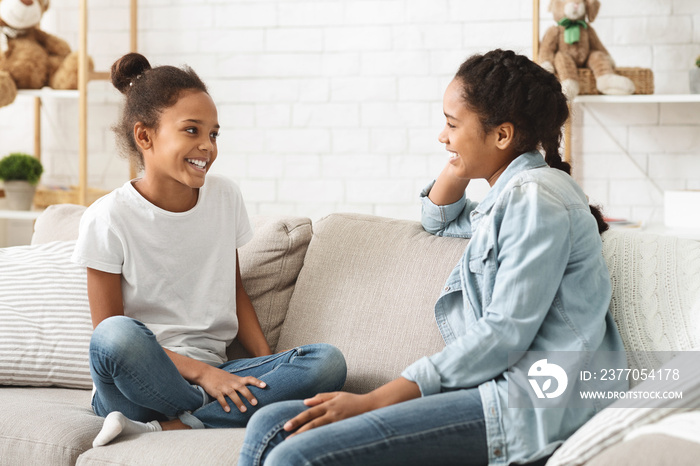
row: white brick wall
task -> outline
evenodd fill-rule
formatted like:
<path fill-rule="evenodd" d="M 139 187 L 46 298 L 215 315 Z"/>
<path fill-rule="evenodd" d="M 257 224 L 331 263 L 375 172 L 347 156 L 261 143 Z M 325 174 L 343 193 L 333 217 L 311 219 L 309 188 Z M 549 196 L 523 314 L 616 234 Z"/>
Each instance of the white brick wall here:
<path fill-rule="evenodd" d="M 155 64 L 190 64 L 205 79 L 218 106 L 221 125 L 220 155 L 213 169 L 240 182 L 250 213 L 290 213 L 316 217 L 335 211 L 355 211 L 402 218 L 419 218 L 418 191 L 442 169 L 446 154 L 436 138 L 443 125 L 441 100 L 444 89 L 464 57 L 500 46 L 531 54 L 531 2 L 524 0 L 483 1 L 470 0 L 139 0 L 139 49 Z M 574 105 L 574 176 L 595 201 L 602 203 L 608 215 L 661 220 L 662 197 L 644 175 L 649 174 L 662 189 L 700 188 L 700 104 L 616 104 Z M 603 0 L 600 15 L 593 25 L 619 65 L 653 68 L 657 93 L 688 93 L 687 71 L 700 51 L 700 3 L 696 0 Z M 90 181 L 110 189 L 127 180 L 127 164 L 116 156 L 110 126 L 118 116 L 120 96 L 105 82 L 90 83 Z M 45 101 L 44 124 L 46 181 L 50 183 L 76 183 L 77 118 L 75 101 Z M 90 0 L 90 52 L 99 69 L 106 69 L 128 49 L 128 9 L 123 0 Z M 0 152 L 33 151 L 31 99 L 22 99 L 12 106 L 0 110 Z M 78 0 L 53 2 L 42 27 L 67 39 L 74 47 L 77 42 Z M 468 188 L 474 197 L 481 198 L 489 187 L 482 181 Z M 553 23 L 543 0 L 541 32 Z M 612 133 L 613 141 L 589 114 L 593 112 Z M 622 155 L 620 146 L 632 154 L 643 172 Z"/>

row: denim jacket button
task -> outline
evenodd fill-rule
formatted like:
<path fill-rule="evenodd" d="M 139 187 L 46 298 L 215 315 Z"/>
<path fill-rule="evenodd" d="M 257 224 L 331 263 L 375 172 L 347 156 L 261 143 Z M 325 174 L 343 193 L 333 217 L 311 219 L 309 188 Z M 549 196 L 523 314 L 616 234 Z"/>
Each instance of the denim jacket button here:
<path fill-rule="evenodd" d="M 496 457 L 500 457 L 502 453 L 502 452 L 499 448 L 495 448 L 493 452 Z"/>
<path fill-rule="evenodd" d="M 448 291 L 450 290 L 450 286 L 445 286 L 444 291 Z"/>

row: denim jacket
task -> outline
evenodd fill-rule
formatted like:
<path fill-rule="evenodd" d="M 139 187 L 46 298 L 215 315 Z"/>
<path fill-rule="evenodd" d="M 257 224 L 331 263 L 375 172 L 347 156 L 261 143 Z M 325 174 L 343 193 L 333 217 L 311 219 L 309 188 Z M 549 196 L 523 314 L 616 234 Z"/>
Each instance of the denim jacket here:
<path fill-rule="evenodd" d="M 507 167 L 480 204 L 463 198 L 452 205 L 436 206 L 427 196 L 434 182 L 421 193 L 423 206 L 422 222 L 425 230 L 435 235 L 471 238 L 461 259 L 449 277 L 435 306 L 436 321 L 446 345 L 442 352 L 415 361 L 401 375 L 418 384 L 423 396 L 461 388 L 479 387 L 486 425 L 490 464 L 506 464 L 533 460 L 550 453 L 608 402 L 604 400 L 579 409 L 551 408 L 508 408 L 508 385 L 509 351 L 625 351 L 609 309 L 611 295 L 610 276 L 602 254 L 602 242 L 585 195 L 568 174 L 547 166 L 540 152 L 529 152 L 518 157 Z M 616 367 L 627 367 L 623 352 L 614 354 Z M 593 380 L 587 383 L 591 389 L 612 387 Z M 617 389 L 627 390 L 627 381 L 614 384 Z"/>

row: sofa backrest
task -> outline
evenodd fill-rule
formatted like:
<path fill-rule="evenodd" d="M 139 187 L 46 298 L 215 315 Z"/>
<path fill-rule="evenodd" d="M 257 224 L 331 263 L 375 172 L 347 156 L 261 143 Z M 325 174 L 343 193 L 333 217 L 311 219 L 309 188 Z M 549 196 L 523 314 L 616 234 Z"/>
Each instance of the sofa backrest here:
<path fill-rule="evenodd" d="M 314 223 L 313 236 L 294 290 L 278 346 L 279 350 L 316 342 L 332 343 L 342 351 L 348 363 L 348 376 L 345 389 L 354 392 L 366 392 L 398 376 L 405 367 L 421 357 L 440 351 L 444 344 L 435 324 L 433 307 L 447 278 L 464 251 L 467 240 L 437 237 L 425 232 L 419 222 L 390 219 L 358 214 L 333 214 Z"/>

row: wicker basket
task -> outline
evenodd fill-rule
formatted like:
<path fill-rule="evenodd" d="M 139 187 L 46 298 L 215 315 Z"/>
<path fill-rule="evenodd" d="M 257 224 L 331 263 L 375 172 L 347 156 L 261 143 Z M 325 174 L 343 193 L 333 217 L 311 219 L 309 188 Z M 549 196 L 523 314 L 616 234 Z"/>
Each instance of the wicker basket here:
<path fill-rule="evenodd" d="M 616 68 L 615 72 L 632 80 L 635 86 L 634 94 L 654 94 L 654 88 L 653 73 L 651 69 L 643 68 Z M 580 85 L 579 95 L 600 95 L 601 93 L 597 90 L 595 78 L 591 70 L 586 68 L 579 68 L 578 72 Z"/>
<path fill-rule="evenodd" d="M 37 188 L 34 200 L 35 207 L 40 209 L 48 207 L 49 205 L 69 203 L 74 204 L 81 204 L 79 197 L 79 189 L 75 186 L 71 186 L 67 188 L 49 188 L 41 186 Z M 96 200 L 109 192 L 107 191 L 94 188 L 87 188 L 87 204 L 90 205 Z"/>

